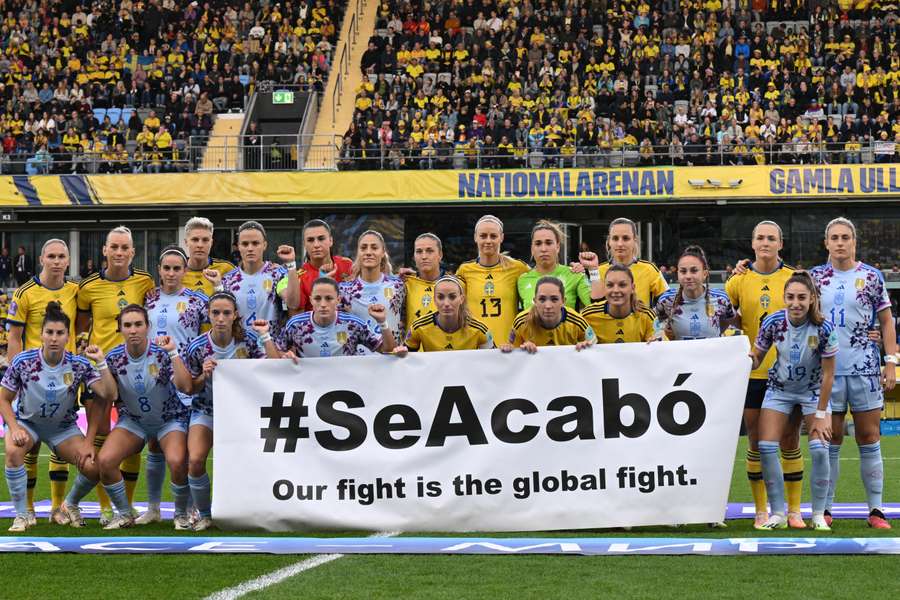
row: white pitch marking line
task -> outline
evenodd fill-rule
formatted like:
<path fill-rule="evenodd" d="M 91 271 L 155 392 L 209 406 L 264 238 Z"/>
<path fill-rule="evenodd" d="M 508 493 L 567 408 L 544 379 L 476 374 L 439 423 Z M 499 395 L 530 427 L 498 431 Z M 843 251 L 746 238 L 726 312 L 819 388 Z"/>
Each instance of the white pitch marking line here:
<path fill-rule="evenodd" d="M 235 600 L 255 591 L 263 590 L 299 574 L 343 557 L 345 555 L 336 553 L 315 556 L 284 567 L 280 569 L 207 596 L 204 600 Z M 380 532 L 369 537 L 392 537 L 397 535 L 401 532 Z"/>

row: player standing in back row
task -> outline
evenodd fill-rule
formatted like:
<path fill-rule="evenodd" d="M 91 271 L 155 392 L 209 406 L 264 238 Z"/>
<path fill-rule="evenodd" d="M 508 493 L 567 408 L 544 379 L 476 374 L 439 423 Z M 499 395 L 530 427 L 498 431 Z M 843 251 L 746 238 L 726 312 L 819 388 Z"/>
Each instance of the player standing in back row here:
<path fill-rule="evenodd" d="M 751 341 L 755 340 L 766 317 L 784 308 L 784 286 L 794 270 L 785 264 L 779 256 L 784 244 L 781 227 L 773 221 L 762 221 L 754 227 L 751 237 L 751 246 L 754 252 L 754 259 L 740 264 L 735 275 L 727 281 L 725 289 L 735 309 L 739 311 L 738 326 Z M 756 511 L 755 526 L 762 526 L 768 521 L 767 492 L 763 478 L 758 444 L 760 411 L 765 396 L 769 370 L 775 362 L 776 352 L 770 349 L 765 355 L 762 361 L 751 373 L 746 396 L 743 416 L 748 438 L 746 467 Z M 781 440 L 781 457 L 788 507 L 787 520 L 789 527 L 801 529 L 806 526 L 800 514 L 803 474 L 803 459 L 799 447 L 802 416 L 799 410 L 794 410 Z"/>
<path fill-rule="evenodd" d="M 846 218 L 836 218 L 828 224 L 825 231 L 825 245 L 828 251 L 828 262 L 810 271 L 820 290 L 823 314 L 834 323 L 838 336 L 839 351 L 836 360 L 835 379 L 831 397 L 833 435 L 830 448 L 831 483 L 828 494 L 826 516 L 830 525 L 830 512 L 839 471 L 839 456 L 843 435 L 847 407 L 852 413 L 860 459 L 860 471 L 869 509 L 868 526 L 879 529 L 891 529 L 885 517 L 882 502 L 883 480 L 883 462 L 880 445 L 880 417 L 884 404 L 883 392 L 894 389 L 897 346 L 890 301 L 881 271 L 856 260 L 857 238 L 855 225 Z M 886 354 L 884 370 L 882 374 L 879 345 L 868 334 L 879 324 Z"/>

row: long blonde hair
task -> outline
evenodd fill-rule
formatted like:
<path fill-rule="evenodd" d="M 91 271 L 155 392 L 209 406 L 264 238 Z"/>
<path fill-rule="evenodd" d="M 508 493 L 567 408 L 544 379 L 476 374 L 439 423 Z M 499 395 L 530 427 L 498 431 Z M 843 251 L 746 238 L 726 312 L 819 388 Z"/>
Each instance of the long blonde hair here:
<path fill-rule="evenodd" d="M 477 235 L 477 228 L 483 223 L 493 223 L 499 227 L 501 234 L 504 234 L 504 224 L 499 218 L 491 214 L 487 214 L 479 218 L 474 229 Z M 501 269 L 513 264 L 513 259 L 502 252 L 498 252 L 499 256 L 499 265 Z M 477 242 L 477 236 L 476 238 L 476 244 Z"/>
<path fill-rule="evenodd" d="M 459 330 L 466 327 L 471 315 L 469 310 L 464 289 L 459 279 L 452 275 L 444 275 L 437 280 L 434 285 L 434 292 L 436 296 L 437 286 L 444 282 L 448 282 L 456 285 L 460 293 L 461 301 L 457 314 Z"/>
<path fill-rule="evenodd" d="M 393 271 L 389 255 L 388 254 L 384 237 L 380 232 L 373 230 L 367 230 L 360 235 L 357 242 L 357 252 L 354 260 L 352 264 L 351 275 L 354 279 L 360 275 L 362 268 L 360 260 L 359 245 L 361 241 L 365 236 L 370 235 L 376 236 L 381 245 L 384 252 L 380 265 L 380 271 L 386 275 L 391 275 Z"/>

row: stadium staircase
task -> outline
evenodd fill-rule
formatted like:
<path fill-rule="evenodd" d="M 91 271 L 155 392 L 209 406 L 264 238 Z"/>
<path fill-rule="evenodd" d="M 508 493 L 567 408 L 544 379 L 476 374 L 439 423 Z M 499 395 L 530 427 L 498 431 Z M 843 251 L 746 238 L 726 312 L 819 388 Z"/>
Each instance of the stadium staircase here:
<path fill-rule="evenodd" d="M 224 113 L 217 115 L 201 163 L 200 170 L 227 171 L 238 170 L 238 142 L 244 118 L 244 113 Z"/>
<path fill-rule="evenodd" d="M 350 0 L 338 43 L 332 59 L 332 67 L 320 107 L 314 135 L 315 145 L 327 140 L 337 148 L 354 115 L 356 91 L 364 80 L 360 65 L 369 40 L 374 34 L 378 4 L 378 0 Z M 306 169 L 316 170 L 337 168 L 335 163 L 337 150 L 331 152 L 309 152 L 305 162 Z"/>

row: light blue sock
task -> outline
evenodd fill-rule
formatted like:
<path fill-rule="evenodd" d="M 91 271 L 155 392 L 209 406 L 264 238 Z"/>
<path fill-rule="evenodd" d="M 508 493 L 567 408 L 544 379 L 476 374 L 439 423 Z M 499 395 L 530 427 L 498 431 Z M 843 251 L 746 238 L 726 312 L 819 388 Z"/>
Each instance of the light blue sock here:
<path fill-rule="evenodd" d="M 825 506 L 825 510 L 831 511 L 834 499 L 836 485 L 839 475 L 840 469 L 839 456 L 841 445 L 837 444 L 831 443 L 829 447 L 829 486 Z"/>
<path fill-rule="evenodd" d="M 105 483 L 103 486 L 119 514 L 126 516 L 132 514 L 132 508 L 127 497 L 124 479 L 123 479 L 115 483 L 107 485 Z"/>
<path fill-rule="evenodd" d="M 146 463 L 146 472 L 148 499 L 149 505 L 159 505 L 161 501 L 163 482 L 164 484 L 166 463 L 163 453 L 148 452 Z"/>
<path fill-rule="evenodd" d="M 170 486 L 171 492 L 174 498 L 175 514 L 176 517 L 187 515 L 187 506 L 190 499 L 191 491 L 189 484 L 182 484 L 180 485 L 170 481 Z"/>
<path fill-rule="evenodd" d="M 201 517 L 211 518 L 211 492 L 209 474 L 205 473 L 199 477 L 188 476 L 189 485 L 193 501 Z"/>
<path fill-rule="evenodd" d="M 97 484 L 97 482 L 91 480 L 79 472 L 76 477 L 75 481 L 66 498 L 66 503 L 73 506 L 78 506 L 80 502 Z"/>
<path fill-rule="evenodd" d="M 5 475 L 9 491 L 17 516 L 25 517 L 27 514 L 27 474 L 24 464 L 18 467 L 5 467 Z"/>
<path fill-rule="evenodd" d="M 872 444 L 862 445 L 859 446 L 860 459 L 860 471 L 867 498 L 868 507 L 870 512 L 876 509 L 882 511 L 883 475 L 883 462 L 880 445 L 878 441 Z"/>
<path fill-rule="evenodd" d="M 830 463 L 829 448 L 826 442 L 818 439 L 811 439 L 808 445 L 812 463 L 812 471 L 810 480 L 812 503 L 812 511 L 814 515 L 822 515 L 824 511 L 830 487 Z"/>
<path fill-rule="evenodd" d="M 779 441 L 759 441 L 759 449 L 762 472 L 766 487 L 770 508 L 773 514 L 785 516 L 785 495 L 783 475 L 779 454 Z"/>

